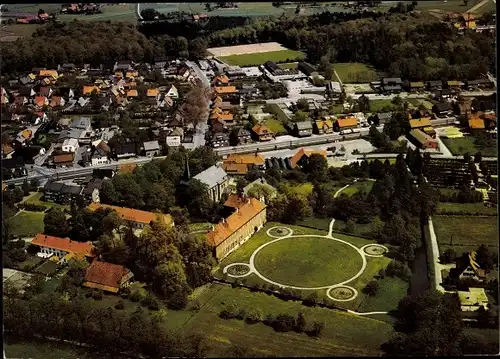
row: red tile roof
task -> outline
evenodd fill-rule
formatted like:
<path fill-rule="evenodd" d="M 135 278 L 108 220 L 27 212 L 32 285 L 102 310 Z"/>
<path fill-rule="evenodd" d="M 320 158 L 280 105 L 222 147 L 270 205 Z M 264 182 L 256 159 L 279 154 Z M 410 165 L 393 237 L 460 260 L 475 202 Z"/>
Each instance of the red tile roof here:
<path fill-rule="evenodd" d="M 89 242 L 83 242 L 73 241 L 67 238 L 63 238 L 51 236 L 39 233 L 35 237 L 32 242 L 33 245 L 43 246 L 48 248 L 60 250 L 72 253 L 81 254 L 90 257 L 96 256 L 94 255 L 95 247 Z"/>
<path fill-rule="evenodd" d="M 134 209 L 103 204 L 92 202 L 88 207 L 92 212 L 100 208 L 109 208 L 115 210 L 122 219 L 138 223 L 148 224 L 152 221 L 156 220 L 157 215 L 163 216 L 164 220 L 167 225 L 173 225 L 172 217 L 168 214 L 163 214 L 150 212 Z"/>
<path fill-rule="evenodd" d="M 300 148 L 295 155 L 291 158 L 291 162 L 292 168 L 295 168 L 303 156 L 305 156 L 309 157 L 314 154 L 318 154 L 321 155 L 326 158 L 327 156 L 327 151 L 325 150 L 317 150 Z"/>
<path fill-rule="evenodd" d="M 106 290 L 113 292 L 118 292 L 119 289 L 123 282 L 131 278 L 131 274 L 130 270 L 123 266 L 105 262 L 99 261 L 95 259 L 88 268 L 84 280 L 84 286 Z"/>

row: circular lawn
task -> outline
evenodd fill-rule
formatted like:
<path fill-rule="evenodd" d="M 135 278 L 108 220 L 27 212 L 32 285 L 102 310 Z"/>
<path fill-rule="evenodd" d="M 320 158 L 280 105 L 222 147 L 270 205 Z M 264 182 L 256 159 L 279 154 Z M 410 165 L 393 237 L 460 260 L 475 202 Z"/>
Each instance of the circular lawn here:
<path fill-rule="evenodd" d="M 329 286 L 344 282 L 355 276 L 363 266 L 363 260 L 358 251 L 348 245 L 329 238 L 309 236 L 305 237 L 296 237 L 279 240 L 260 249 L 255 255 L 254 264 L 257 271 L 269 280 L 285 285 L 308 288 Z"/>

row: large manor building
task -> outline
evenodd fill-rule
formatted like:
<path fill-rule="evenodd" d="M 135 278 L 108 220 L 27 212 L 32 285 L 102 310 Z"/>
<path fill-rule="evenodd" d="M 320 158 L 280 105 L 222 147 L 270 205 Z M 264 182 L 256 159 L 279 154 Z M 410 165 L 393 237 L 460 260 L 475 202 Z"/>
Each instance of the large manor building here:
<path fill-rule="evenodd" d="M 254 198 L 240 198 L 236 195 L 230 195 L 224 205 L 234 209 L 234 212 L 215 226 L 211 231 L 207 233 L 207 242 L 213 249 L 214 256 L 217 261 L 221 261 L 226 256 L 245 242 L 266 223 L 266 205 L 260 201 Z"/>

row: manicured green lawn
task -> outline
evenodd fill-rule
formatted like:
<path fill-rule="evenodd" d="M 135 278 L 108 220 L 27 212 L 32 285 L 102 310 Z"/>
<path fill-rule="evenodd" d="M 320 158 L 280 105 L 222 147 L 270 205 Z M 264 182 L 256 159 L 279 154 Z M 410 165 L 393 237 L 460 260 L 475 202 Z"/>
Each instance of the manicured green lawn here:
<path fill-rule="evenodd" d="M 474 137 L 470 136 L 466 136 L 459 138 L 442 138 L 443 142 L 453 155 L 462 155 L 468 153 L 472 155 L 479 151 L 481 152 L 484 157 L 497 157 L 498 155 L 496 147 L 479 147 L 474 144 Z"/>
<path fill-rule="evenodd" d="M 272 61 L 278 63 L 283 63 L 295 61 L 299 60 L 303 60 L 305 56 L 303 52 L 292 50 L 281 50 L 275 51 L 257 53 L 236 55 L 224 56 L 218 58 L 229 65 L 240 66 L 256 66 L 264 64 L 267 61 Z"/>
<path fill-rule="evenodd" d="M 374 182 L 375 181 L 357 181 L 357 182 L 344 189 L 340 194 L 340 195 L 344 194 L 348 196 L 351 196 L 359 192 L 368 194 L 371 190 L 373 186 Z"/>
<path fill-rule="evenodd" d="M 437 208 L 437 213 L 455 213 L 459 215 L 460 213 L 483 214 L 497 214 L 497 207 L 486 207 L 483 202 L 473 203 L 463 203 L 443 202 L 439 202 Z"/>
<path fill-rule="evenodd" d="M 44 194 L 41 192 L 36 192 L 36 193 L 29 197 L 25 202 L 27 204 L 31 204 L 40 205 L 44 206 L 49 209 L 55 207 L 57 207 L 61 209 L 68 209 L 71 207 L 68 205 L 62 205 L 55 203 L 43 200 Z"/>
<path fill-rule="evenodd" d="M 309 218 L 305 218 L 297 223 L 297 225 L 313 228 L 320 230 L 322 230 L 328 232 L 331 220 L 330 218 L 326 218 L 308 217 Z"/>
<path fill-rule="evenodd" d="M 492 250 L 498 250 L 498 235 L 497 218 L 493 216 L 487 217 L 463 216 L 433 216 L 433 222 L 439 246 L 439 251 L 442 252 L 449 248 L 453 249 L 458 253 L 474 250 L 482 244 L 484 244 Z M 453 244 L 451 247 L 451 240 L 453 240 Z"/>
<path fill-rule="evenodd" d="M 287 188 L 294 193 L 304 195 L 306 196 L 312 193 L 313 189 L 313 184 L 308 182 L 307 183 L 299 184 L 293 184 L 293 185 L 289 183 L 286 184 Z"/>
<path fill-rule="evenodd" d="M 93 357 L 84 349 L 76 346 L 58 343 L 58 342 L 35 340 L 29 340 L 9 338 L 4 343 L 5 354 L 7 358 L 20 358 L 43 359 L 55 358 L 60 359 L 72 359 L 76 358 L 85 359 L 89 359 Z"/>
<path fill-rule="evenodd" d="M 362 260 L 358 253 L 351 247 L 345 244 L 325 238 L 309 237 L 293 238 L 279 241 L 265 247 L 259 251 L 255 258 L 255 265 L 261 274 L 272 280 L 282 284 L 303 287 L 319 287 L 342 282 L 356 275 L 362 266 Z"/>
<path fill-rule="evenodd" d="M 283 63 L 279 64 L 279 67 L 283 69 L 296 69 L 298 65 L 298 63 L 296 62 L 292 62 L 290 63 Z"/>
<path fill-rule="evenodd" d="M 372 227 L 371 223 L 363 224 L 356 223 L 354 226 L 354 230 L 351 235 L 358 236 L 356 235 L 366 236 L 370 236 L 371 230 L 372 232 Z M 335 231 L 345 232 L 346 230 L 346 222 L 338 220 L 336 220 L 334 224 L 333 229 Z"/>
<path fill-rule="evenodd" d="M 393 331 L 390 325 L 381 321 L 337 311 L 326 309 L 305 307 L 300 302 L 286 301 L 261 293 L 253 293 L 244 289 L 234 289 L 228 286 L 214 284 L 200 299 L 202 309 L 181 329 L 185 333 L 201 333 L 209 337 L 209 357 L 222 356 L 231 344 L 244 345 L 256 351 L 258 356 L 361 356 L 380 355 L 380 344 L 386 341 Z M 254 310 L 259 310 L 264 316 L 268 314 L 276 315 L 282 313 L 296 316 L 300 310 L 304 315 L 309 326 L 317 319 L 325 323 L 325 328 L 319 341 L 302 333 L 293 332 L 281 333 L 276 332 L 271 328 L 260 323 L 254 324 L 248 324 L 240 320 L 223 320 L 218 317 L 218 313 L 229 305 L 234 304 L 247 311 Z"/>
<path fill-rule="evenodd" d="M 336 63 L 332 65 L 343 83 L 365 83 L 375 81 L 377 80 L 377 75 L 375 71 L 366 65 L 361 63 Z"/>
<path fill-rule="evenodd" d="M 407 295 L 409 286 L 410 284 L 397 277 L 386 277 L 383 279 L 379 279 L 379 289 L 376 295 L 372 297 L 368 296 L 361 292 L 358 294 L 364 298 L 358 309 L 359 312 L 384 311 L 390 311 L 396 309 L 400 300 Z"/>
<path fill-rule="evenodd" d="M 334 279 L 331 284 L 339 283 L 354 275 L 358 272 L 354 268 L 362 268 L 356 263 L 362 259 L 351 247 L 337 242 L 331 245 L 318 238 L 317 244 L 308 246 L 308 242 L 295 239 L 280 241 L 262 249 L 263 253 L 259 252 L 255 259 L 255 264 L 261 274 L 267 277 L 269 272 L 269 279 L 279 282 L 278 276 L 284 280 L 289 280 L 285 284 L 303 287 L 306 280 L 322 281 L 330 278 L 327 273 Z M 293 230 L 295 234 L 316 235 L 325 236 L 329 230 L 318 230 L 296 226 L 279 224 L 274 222 L 268 224 L 239 248 L 223 260 L 218 266 L 215 276 L 219 278 L 223 277 L 223 268 L 232 263 L 248 263 L 253 252 L 261 245 L 274 239 L 266 235 L 267 229 L 277 226 L 285 226 Z M 386 257 L 369 257 L 363 274 L 347 284 L 361 291 L 365 285 L 377 275 L 381 268 L 385 268 L 391 260 Z M 334 237 L 350 243 L 359 248 L 374 241 L 358 237 L 334 233 Z M 336 245 L 346 247 L 346 259 L 337 260 L 337 266 L 329 259 L 335 257 L 324 254 Z M 239 280 L 249 285 L 262 285 L 267 283 L 253 273 Z M 350 302 L 335 302 L 335 304 L 345 308 L 355 310 L 361 302 L 363 297 L 359 296 Z M 316 294 L 321 298 L 327 299 L 326 290 L 315 290 Z M 305 298 L 314 291 L 308 290 L 303 290 L 299 293 Z M 303 266 L 303 271 L 308 271 L 301 273 L 299 266 Z M 226 280 L 235 280 L 227 275 Z M 292 261 L 293 265 L 284 263 Z M 309 257 L 312 262 L 307 262 Z M 260 271 L 260 266 L 265 271 Z M 295 276 L 295 280 L 290 276 Z"/>
<path fill-rule="evenodd" d="M 43 220 L 46 213 L 38 212 L 24 211 L 9 219 L 9 223 L 11 226 L 12 235 L 16 237 L 20 236 L 21 237 L 32 236 L 38 233 L 43 233 L 44 229 L 44 224 Z"/>
<path fill-rule="evenodd" d="M 275 133 L 282 133 L 286 132 L 286 130 L 283 125 L 279 120 L 272 118 L 268 119 L 263 123 L 269 128 L 269 129 Z"/>
<path fill-rule="evenodd" d="M 369 103 L 370 107 L 370 111 L 376 113 L 380 112 L 393 111 L 396 107 L 392 102 L 391 100 L 387 100 L 381 99 L 383 100 L 370 100 Z"/>

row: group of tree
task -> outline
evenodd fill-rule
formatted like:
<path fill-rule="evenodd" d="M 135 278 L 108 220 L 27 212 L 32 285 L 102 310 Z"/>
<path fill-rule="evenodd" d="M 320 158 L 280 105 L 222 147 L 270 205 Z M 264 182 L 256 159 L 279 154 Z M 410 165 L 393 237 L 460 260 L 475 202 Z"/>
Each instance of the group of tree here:
<path fill-rule="evenodd" d="M 459 299 L 456 294 L 447 294 L 443 295 L 435 291 L 428 290 L 415 297 L 408 296 L 402 299 L 398 306 L 395 328 L 397 332 L 388 342 L 382 345 L 382 348 L 388 356 L 456 356 L 470 354 L 492 354 L 498 352 L 498 344 L 489 342 L 482 335 L 471 332 L 465 331 L 462 319 Z"/>
<path fill-rule="evenodd" d="M 138 356 L 152 358 L 177 356 L 182 357 L 202 357 L 206 348 L 202 344 L 201 337 L 196 335 L 189 337 L 176 336 L 165 331 L 165 320 L 160 312 L 149 317 L 140 307 L 134 312 L 117 311 L 111 308 L 102 308 L 92 305 L 91 300 L 81 296 L 69 300 L 59 293 L 44 291 L 41 285 L 36 285 L 23 295 L 18 292 L 16 288 L 7 285 L 4 291 L 4 313 L 5 335 L 46 340 L 68 341 L 100 353 L 127 358 L 133 358 Z"/>

